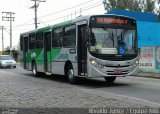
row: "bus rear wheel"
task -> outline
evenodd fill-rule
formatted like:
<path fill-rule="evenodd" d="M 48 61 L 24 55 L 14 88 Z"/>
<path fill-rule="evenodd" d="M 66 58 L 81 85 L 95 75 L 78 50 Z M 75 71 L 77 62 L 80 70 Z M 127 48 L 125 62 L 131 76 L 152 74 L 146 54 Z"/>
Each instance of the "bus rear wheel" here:
<path fill-rule="evenodd" d="M 108 83 L 113 83 L 116 79 L 116 77 L 104 77 L 105 81 Z"/>
<path fill-rule="evenodd" d="M 39 76 L 39 72 L 37 70 L 37 66 L 35 62 L 33 62 L 32 65 L 32 72 L 35 77 L 38 77 Z"/>
<path fill-rule="evenodd" d="M 74 76 L 74 73 L 72 65 L 68 65 L 67 68 L 67 73 L 66 71 L 67 75 L 66 73 L 68 79 L 71 84 L 76 84 L 77 82 L 77 77 Z"/>

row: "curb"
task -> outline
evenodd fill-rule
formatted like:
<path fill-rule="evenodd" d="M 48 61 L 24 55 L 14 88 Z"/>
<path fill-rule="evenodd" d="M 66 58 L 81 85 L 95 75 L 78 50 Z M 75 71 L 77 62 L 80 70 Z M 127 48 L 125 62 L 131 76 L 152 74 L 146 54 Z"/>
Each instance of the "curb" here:
<path fill-rule="evenodd" d="M 137 77 L 141 77 L 150 78 L 160 79 L 160 73 L 138 73 Z"/>

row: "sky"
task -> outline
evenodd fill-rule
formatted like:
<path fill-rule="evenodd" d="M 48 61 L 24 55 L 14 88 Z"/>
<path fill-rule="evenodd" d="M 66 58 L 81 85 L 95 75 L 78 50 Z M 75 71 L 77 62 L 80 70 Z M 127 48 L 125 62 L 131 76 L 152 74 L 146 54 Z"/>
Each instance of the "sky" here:
<path fill-rule="evenodd" d="M 82 15 L 102 14 L 106 13 L 105 12 L 103 4 L 103 0 L 46 0 L 45 2 L 41 2 L 39 3 L 38 12 L 38 28 L 41 28 L 49 25 L 53 25 L 60 22 L 67 21 L 65 20 L 73 19 L 81 14 Z M 36 29 L 35 28 L 34 21 L 34 9 L 30 8 L 34 5 L 34 2 L 30 0 L 3 0 L 0 5 L 0 26 L 4 26 L 6 28 L 4 31 L 4 48 L 10 46 L 10 22 L 8 21 L 2 21 L 2 16 L 6 16 L 7 15 L 1 13 L 4 12 L 12 12 L 16 13 L 12 16 L 15 17 L 15 21 L 12 22 L 12 43 L 13 47 L 17 47 L 17 46 L 19 43 L 20 32 L 21 33 Z M 0 29 L 0 50 L 2 50 L 2 32 Z"/>

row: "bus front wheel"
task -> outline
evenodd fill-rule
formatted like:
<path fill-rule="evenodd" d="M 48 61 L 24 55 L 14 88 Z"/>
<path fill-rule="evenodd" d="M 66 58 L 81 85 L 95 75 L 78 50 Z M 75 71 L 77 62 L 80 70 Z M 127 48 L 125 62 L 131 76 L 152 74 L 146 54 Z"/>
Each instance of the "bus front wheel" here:
<path fill-rule="evenodd" d="M 104 77 L 105 81 L 108 83 L 113 83 L 116 79 L 116 77 Z"/>
<path fill-rule="evenodd" d="M 74 76 L 74 73 L 72 65 L 68 65 L 67 68 L 67 75 L 68 79 L 71 84 L 76 84 L 77 80 L 77 77 Z"/>

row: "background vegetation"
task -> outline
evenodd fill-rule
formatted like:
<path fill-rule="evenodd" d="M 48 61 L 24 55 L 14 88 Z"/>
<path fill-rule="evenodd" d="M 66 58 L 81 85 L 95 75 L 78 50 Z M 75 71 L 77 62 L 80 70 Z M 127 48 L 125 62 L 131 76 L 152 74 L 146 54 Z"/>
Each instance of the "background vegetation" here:
<path fill-rule="evenodd" d="M 104 0 L 103 2 L 105 10 L 108 11 L 112 10 L 113 9 L 118 9 L 125 10 L 136 11 L 141 12 L 154 13 L 158 15 L 158 16 L 160 20 L 160 0 Z"/>

